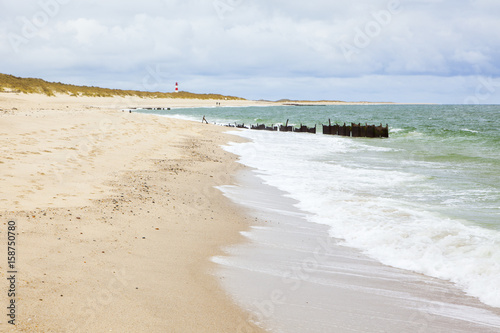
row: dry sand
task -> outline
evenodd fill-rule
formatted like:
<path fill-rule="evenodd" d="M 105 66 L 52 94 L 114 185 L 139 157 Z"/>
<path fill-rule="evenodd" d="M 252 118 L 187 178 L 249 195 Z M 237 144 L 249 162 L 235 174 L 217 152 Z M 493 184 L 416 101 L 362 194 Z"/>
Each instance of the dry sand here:
<path fill-rule="evenodd" d="M 214 106 L 216 101 L 188 100 L 155 100 L 116 98 L 80 98 L 65 96 L 53 97 L 0 93 L 1 154 L 0 159 L 0 243 L 4 253 L 0 263 L 1 292 L 0 305 L 3 310 L 0 327 L 4 331 L 38 332 L 236 332 L 242 327 L 248 329 L 246 313 L 235 305 L 222 289 L 213 272 L 214 266 L 208 258 L 221 253 L 221 247 L 243 241 L 239 232 L 248 227 L 246 218 L 212 186 L 231 183 L 232 176 L 239 167 L 234 156 L 222 150 L 219 144 L 240 139 L 224 133 L 221 127 L 153 116 L 122 112 L 121 108 L 145 106 L 151 107 Z M 16 329 L 6 323 L 9 298 L 7 294 L 7 224 L 11 219 L 17 224 L 16 255 Z M 223 105 L 256 105 L 250 101 L 222 101 Z M 261 329 L 252 326 L 256 333 Z"/>

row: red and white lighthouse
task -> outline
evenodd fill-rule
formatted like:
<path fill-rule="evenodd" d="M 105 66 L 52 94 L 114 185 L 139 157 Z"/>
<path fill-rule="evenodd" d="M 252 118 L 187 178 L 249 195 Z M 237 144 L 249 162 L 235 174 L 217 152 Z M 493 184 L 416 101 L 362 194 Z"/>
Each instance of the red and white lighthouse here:
<path fill-rule="evenodd" d="M 178 87 L 178 82 L 176 82 L 175 87 L 175 92 L 178 93 L 179 92 Z"/>

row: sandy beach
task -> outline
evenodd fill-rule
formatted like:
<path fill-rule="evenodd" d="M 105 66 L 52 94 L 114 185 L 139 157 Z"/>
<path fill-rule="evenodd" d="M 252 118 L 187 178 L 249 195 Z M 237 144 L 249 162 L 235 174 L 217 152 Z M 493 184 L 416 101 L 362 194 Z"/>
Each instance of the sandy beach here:
<path fill-rule="evenodd" d="M 257 333 L 260 329 L 247 322 L 248 314 L 236 306 L 222 289 L 214 273 L 210 257 L 221 254 L 222 247 L 244 241 L 239 232 L 248 228 L 246 217 L 238 213 L 238 209 L 213 186 L 231 183 L 233 174 L 239 167 L 233 155 L 218 147 L 223 143 L 242 139 L 224 133 L 224 128 L 162 117 L 123 112 L 122 108 L 139 107 L 215 106 L 216 100 L 154 100 L 115 98 L 80 98 L 65 96 L 54 97 L 3 93 L 0 97 L 1 154 L 0 159 L 0 217 L 2 246 L 6 247 L 8 222 L 14 220 L 16 227 L 15 328 L 6 322 L 11 318 L 2 315 L 1 331 L 46 332 L 235 332 L 241 327 L 251 328 Z M 6 259 L 1 260 L 2 291 L 8 289 Z M 3 291 L 0 298 L 4 310 L 11 299 Z M 226 101 L 235 105 L 252 105 L 253 101 Z"/>
<path fill-rule="evenodd" d="M 262 170 L 244 160 L 250 155 L 286 161 L 279 153 L 292 151 L 311 138 L 297 133 L 281 133 L 294 146 L 287 150 L 283 144 L 268 145 L 270 139 L 259 141 L 255 131 L 228 134 L 225 127 L 194 122 L 128 111 L 134 108 L 203 107 L 269 105 L 269 102 L 123 98 L 56 97 L 2 93 L 0 97 L 1 154 L 0 160 L 0 243 L 4 248 L 4 258 L 0 262 L 2 289 L 0 301 L 5 310 L 0 320 L 0 331 L 11 332 L 260 332 L 267 330 L 278 332 L 470 332 L 496 332 L 500 326 L 499 308 L 486 305 L 448 281 L 385 265 L 331 237 L 327 226 L 310 222 L 307 216 L 286 193 L 266 184 L 257 176 Z M 317 136 L 308 148 L 322 142 L 323 136 Z M 12 237 L 15 249 L 7 249 Z M 8 323 L 14 313 L 15 327 Z M 244 146 L 244 155 L 236 146 Z"/>

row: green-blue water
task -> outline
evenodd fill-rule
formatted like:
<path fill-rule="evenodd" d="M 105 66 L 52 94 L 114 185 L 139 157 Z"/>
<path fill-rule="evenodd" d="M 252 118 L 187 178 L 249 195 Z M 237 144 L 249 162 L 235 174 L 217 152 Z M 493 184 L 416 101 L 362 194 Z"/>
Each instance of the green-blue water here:
<path fill-rule="evenodd" d="M 491 228 L 500 229 L 500 105 L 343 105 L 341 106 L 302 106 L 250 107 L 229 107 L 176 109 L 168 111 L 145 111 L 166 115 L 179 115 L 185 118 L 200 121 L 204 115 L 208 121 L 220 124 L 284 124 L 288 119 L 290 125 L 304 124 L 310 126 L 318 125 L 318 131 L 321 131 L 321 124 L 328 124 L 329 119 L 334 123 L 347 123 L 390 124 L 390 139 L 348 139 L 391 150 L 374 154 L 366 153 L 365 160 L 372 158 L 373 167 L 400 168 L 428 175 L 438 182 L 446 182 L 447 194 L 435 195 L 435 199 L 454 207 L 453 200 L 462 200 L 465 204 L 462 211 L 454 215 L 467 215 L 472 222 Z M 463 190 L 467 193 L 467 197 L 457 198 Z"/>
<path fill-rule="evenodd" d="M 304 124 L 310 126 L 328 124 L 328 118 L 334 123 L 348 123 L 389 124 L 389 139 L 354 138 L 304 133 L 286 133 L 248 130 L 239 131 L 239 135 L 249 138 L 251 142 L 234 145 L 227 149 L 240 156 L 240 162 L 255 169 L 266 183 L 280 189 L 299 202 L 297 207 L 307 213 L 310 222 L 328 225 L 330 236 L 344 241 L 346 245 L 360 249 L 370 256 L 385 264 L 452 281 L 470 294 L 476 296 L 489 305 L 500 307 L 500 106 L 492 105 L 459 106 L 453 105 L 347 105 L 343 106 L 295 106 L 176 109 L 168 111 L 140 111 L 190 119 L 200 122 L 203 116 L 210 122 L 221 124 L 235 123 L 256 124 L 283 124 L 289 119 L 289 125 Z"/>

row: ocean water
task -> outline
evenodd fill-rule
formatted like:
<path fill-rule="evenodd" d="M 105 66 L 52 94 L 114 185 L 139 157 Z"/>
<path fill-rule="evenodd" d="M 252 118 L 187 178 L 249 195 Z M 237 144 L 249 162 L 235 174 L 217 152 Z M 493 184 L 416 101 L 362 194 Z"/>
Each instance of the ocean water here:
<path fill-rule="evenodd" d="M 324 232 L 342 245 L 356 249 L 385 265 L 415 272 L 454 283 L 460 289 L 490 306 L 500 308 L 500 106 L 490 105 L 461 106 L 457 105 L 361 105 L 357 106 L 298 106 L 176 109 L 169 111 L 146 111 L 164 115 L 200 121 L 204 115 L 210 123 L 283 124 L 289 118 L 289 125 L 317 125 L 321 133 L 321 124 L 358 122 L 372 124 L 389 124 L 390 139 L 349 138 L 319 134 L 269 132 L 245 130 L 236 132 L 251 141 L 230 145 L 225 149 L 238 155 L 241 163 L 255 169 L 259 177 L 265 184 L 277 188 L 294 201 L 309 223 L 325 226 Z"/>

